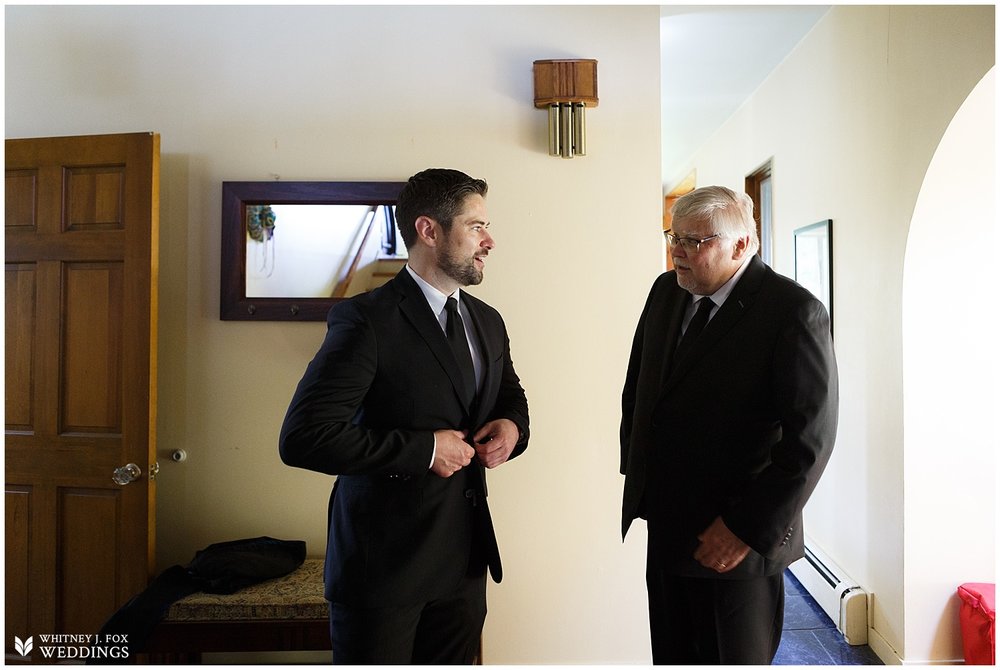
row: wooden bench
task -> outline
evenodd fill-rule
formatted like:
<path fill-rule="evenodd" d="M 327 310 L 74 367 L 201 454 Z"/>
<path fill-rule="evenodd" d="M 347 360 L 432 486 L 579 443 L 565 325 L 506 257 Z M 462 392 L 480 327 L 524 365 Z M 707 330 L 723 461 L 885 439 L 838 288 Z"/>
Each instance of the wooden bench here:
<path fill-rule="evenodd" d="M 203 652 L 315 651 L 331 649 L 327 602 L 324 598 L 323 579 L 323 559 L 306 559 L 302 566 L 289 575 L 257 584 L 228 595 L 196 593 L 175 602 L 149 638 L 144 651 L 149 663 L 190 664 L 200 663 Z"/>

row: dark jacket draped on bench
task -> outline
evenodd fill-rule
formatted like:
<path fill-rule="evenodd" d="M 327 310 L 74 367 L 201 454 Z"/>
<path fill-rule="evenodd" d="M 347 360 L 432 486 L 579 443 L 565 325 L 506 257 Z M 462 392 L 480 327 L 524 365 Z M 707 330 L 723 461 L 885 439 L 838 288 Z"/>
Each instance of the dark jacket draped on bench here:
<path fill-rule="evenodd" d="M 125 635 L 129 649 L 128 657 L 116 659 L 92 656 L 91 662 L 105 664 L 111 662 L 125 663 L 137 653 L 141 653 L 147 639 L 175 601 L 197 592 L 229 594 L 256 583 L 286 575 L 297 569 L 305 561 L 306 543 L 300 540 L 278 540 L 267 536 L 213 544 L 197 552 L 193 560 L 186 566 L 175 565 L 167 569 L 153 580 L 146 589 L 139 593 L 113 614 L 100 630 L 98 639 L 105 640 L 111 635 Z"/>

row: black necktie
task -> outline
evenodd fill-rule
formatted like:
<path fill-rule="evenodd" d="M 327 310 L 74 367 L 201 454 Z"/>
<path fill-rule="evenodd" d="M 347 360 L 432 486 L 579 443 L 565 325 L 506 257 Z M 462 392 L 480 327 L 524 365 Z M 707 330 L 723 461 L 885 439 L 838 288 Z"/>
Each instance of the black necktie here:
<path fill-rule="evenodd" d="M 699 302 L 698 309 L 692 318 L 675 352 L 674 357 L 674 361 L 680 361 L 692 346 L 694 342 L 702 331 L 707 323 L 711 311 L 714 306 L 713 301 L 707 297 L 703 297 Z"/>
<path fill-rule="evenodd" d="M 475 374 L 471 355 L 466 335 L 463 321 L 458 309 L 458 301 L 453 297 L 448 297 L 446 304 L 447 317 L 446 328 L 446 335 L 459 366 L 464 382 L 467 401 L 471 401 L 475 395 Z"/>

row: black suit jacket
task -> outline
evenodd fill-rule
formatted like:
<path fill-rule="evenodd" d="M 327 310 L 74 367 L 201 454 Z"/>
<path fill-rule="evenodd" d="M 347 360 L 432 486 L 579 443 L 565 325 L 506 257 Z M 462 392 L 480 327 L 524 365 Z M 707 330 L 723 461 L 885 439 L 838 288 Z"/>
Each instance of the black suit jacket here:
<path fill-rule="evenodd" d="M 673 574 L 721 577 L 693 561 L 698 536 L 717 516 L 752 549 L 742 564 L 722 578 L 736 578 L 774 574 L 803 554 L 801 511 L 827 463 L 835 441 L 838 409 L 838 382 L 828 314 L 820 302 L 796 282 L 776 274 L 755 256 L 727 299 L 682 360 L 672 360 L 689 294 L 677 284 L 675 272 L 663 273 L 653 285 L 635 334 L 623 394 L 623 417 L 621 427 L 621 473 L 626 475 L 622 523 L 623 537 L 636 516 L 647 517 L 650 556 Z"/>
<path fill-rule="evenodd" d="M 417 284 L 404 268 L 391 282 L 368 293 L 336 304 L 329 313 L 327 336 L 301 380 L 289 406 L 280 434 L 279 453 L 286 464 L 337 476 L 329 504 L 329 529 L 325 578 L 327 600 L 365 606 L 406 605 L 428 600 L 453 590 L 471 567 L 488 568 L 498 583 L 503 573 L 486 498 L 485 471 L 476 461 L 447 479 L 430 472 L 435 429 L 469 430 L 469 436 L 490 419 L 508 418 L 517 425 L 521 435 L 511 458 L 523 452 L 528 442 L 528 415 L 526 398 L 512 364 L 505 324 L 497 311 L 465 292 L 462 297 L 470 313 L 483 357 L 483 380 L 474 406 L 467 406 L 461 397 L 461 374 L 438 321 Z"/>

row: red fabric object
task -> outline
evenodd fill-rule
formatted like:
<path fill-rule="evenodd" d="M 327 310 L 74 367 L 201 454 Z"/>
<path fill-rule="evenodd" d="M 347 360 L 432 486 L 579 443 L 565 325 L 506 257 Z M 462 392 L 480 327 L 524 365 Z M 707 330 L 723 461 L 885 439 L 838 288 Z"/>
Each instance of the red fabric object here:
<path fill-rule="evenodd" d="M 995 585 L 991 583 L 965 583 L 958 587 L 958 594 L 961 600 L 960 619 L 965 660 L 966 664 L 995 665 Z"/>

